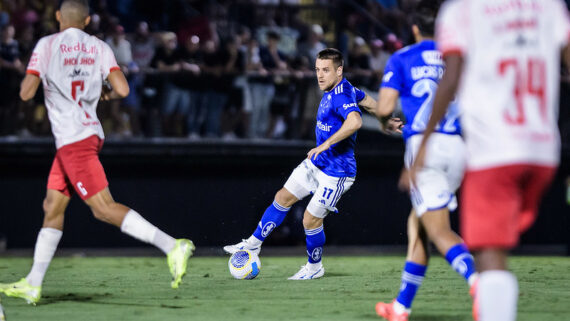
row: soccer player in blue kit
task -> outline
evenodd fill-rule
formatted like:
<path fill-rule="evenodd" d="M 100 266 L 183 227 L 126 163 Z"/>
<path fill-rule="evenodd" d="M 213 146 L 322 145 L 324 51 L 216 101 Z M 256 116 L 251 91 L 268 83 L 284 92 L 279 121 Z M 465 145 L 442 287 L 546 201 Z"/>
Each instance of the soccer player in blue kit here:
<path fill-rule="evenodd" d="M 408 219 L 408 251 L 402 275 L 400 290 L 396 299 L 390 303 L 379 302 L 375 307 L 378 315 L 390 321 L 407 321 L 411 310 L 412 301 L 424 278 L 429 258 L 429 239 L 433 242 L 438 250 L 458 274 L 464 277 L 471 288 L 477 279 L 473 257 L 468 251 L 463 241 L 450 227 L 449 211 L 457 208 L 455 193 L 462 180 L 465 163 L 465 149 L 460 129 L 458 106 L 453 104 L 440 124 L 428 147 L 430 157 L 417 175 L 415 183 L 410 183 L 405 170 L 402 178 L 403 184 L 409 184 L 410 196 L 413 208 Z M 431 114 L 433 99 L 439 82 L 444 72 L 444 63 L 433 39 L 436 15 L 439 7 L 438 1 L 424 0 L 418 4 L 414 13 L 412 30 L 415 37 L 416 43 L 396 52 L 388 61 L 381 86 L 376 113 L 378 117 L 388 117 L 393 111 L 399 97 L 407 124 L 402 128 L 403 136 L 406 142 L 405 164 L 408 169 L 412 164 L 421 141 L 423 132 Z"/>
<path fill-rule="evenodd" d="M 304 213 L 303 224 L 305 230 L 308 261 L 298 272 L 288 279 L 293 280 L 308 280 L 322 277 L 326 273 L 321 261 L 325 237 L 323 222 L 328 213 L 337 211 L 336 205 L 343 194 L 350 189 L 355 180 L 356 172 L 356 163 L 354 152 L 356 141 L 356 132 L 362 125 L 361 113 L 359 105 L 368 110 L 374 110 L 377 102 L 360 90 L 352 86 L 343 76 L 343 58 L 341 52 L 332 48 L 327 48 L 318 53 L 315 68 L 319 88 L 324 91 L 317 113 L 316 134 L 317 146 L 308 152 L 307 157 L 292 173 L 282 189 L 277 192 L 273 202 L 265 211 L 254 233 L 248 238 L 237 244 L 225 246 L 224 251 L 231 254 L 243 249 L 258 253 L 263 242 L 273 230 L 281 224 L 292 205 L 309 195 L 313 195 Z"/>

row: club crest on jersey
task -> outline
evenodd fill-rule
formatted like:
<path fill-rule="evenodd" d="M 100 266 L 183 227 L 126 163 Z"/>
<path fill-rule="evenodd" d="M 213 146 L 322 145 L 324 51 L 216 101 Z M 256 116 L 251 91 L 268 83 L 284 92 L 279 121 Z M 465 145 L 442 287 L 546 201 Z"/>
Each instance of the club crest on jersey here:
<path fill-rule="evenodd" d="M 276 224 L 275 223 L 270 221 L 265 224 L 262 229 L 261 234 L 263 237 L 267 237 L 276 226 Z"/>

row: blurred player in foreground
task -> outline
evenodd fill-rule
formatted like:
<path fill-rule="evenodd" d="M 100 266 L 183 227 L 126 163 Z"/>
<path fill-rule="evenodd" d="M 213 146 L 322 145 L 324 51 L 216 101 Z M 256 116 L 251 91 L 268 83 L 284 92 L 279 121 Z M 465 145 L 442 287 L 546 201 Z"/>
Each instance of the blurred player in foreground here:
<path fill-rule="evenodd" d="M 434 129 L 446 113 L 447 109 L 457 91 L 468 157 L 462 192 L 461 232 L 469 248 L 475 254 L 477 269 L 480 274 L 476 293 L 480 321 L 512 321 L 516 319 L 518 284 L 514 275 L 507 270 L 507 256 L 510 249 L 517 245 L 520 234 L 530 227 L 535 219 L 541 197 L 553 178 L 560 156 L 560 140 L 557 124 L 561 53 L 563 51 L 566 63 L 570 63 L 570 24 L 565 4 L 558 0 L 452 0 L 443 5 L 438 18 L 436 37 L 446 64 L 446 70 L 436 93 L 432 114 L 410 175 L 418 180 L 424 164 L 429 164 Z"/>
<path fill-rule="evenodd" d="M 389 321 L 406 321 L 411 311 L 411 305 L 425 275 L 429 258 L 429 240 L 431 240 L 455 271 L 465 278 L 471 287 L 476 281 L 475 265 L 472 256 L 468 251 L 461 238 L 450 228 L 449 211 L 456 209 L 455 191 L 459 187 L 463 175 L 465 158 L 465 149 L 458 117 L 457 105 L 453 105 L 440 123 L 428 148 L 430 152 L 429 157 L 424 167 L 419 170 L 415 184 L 410 185 L 405 170 L 402 179 L 404 184 L 409 186 L 413 209 L 408 219 L 408 253 L 403 271 L 399 295 L 392 303 L 379 302 L 376 306 L 376 313 Z M 408 122 L 403 128 L 403 136 L 406 142 L 405 164 L 408 168 L 414 158 L 430 114 L 437 85 L 444 71 L 444 65 L 433 38 L 436 17 L 439 6 L 438 1 L 424 0 L 418 4 L 414 13 L 412 30 L 415 37 L 416 43 L 397 52 L 390 57 L 386 67 L 379 95 L 377 115 L 381 117 L 387 117 L 394 111 L 398 98 L 401 98 L 403 112 Z"/>
<path fill-rule="evenodd" d="M 237 244 L 225 246 L 223 251 L 231 253 L 244 249 L 259 253 L 262 243 L 271 232 L 282 223 L 292 205 L 309 195 L 313 195 L 304 213 L 303 224 L 305 230 L 308 261 L 290 280 L 304 280 L 320 278 L 326 273 L 321 261 L 325 242 L 324 219 L 330 212 L 337 212 L 336 205 L 343 194 L 348 191 L 354 182 L 356 173 L 356 163 L 354 152 L 356 141 L 356 132 L 362 125 L 361 112 L 357 104 L 364 105 L 372 110 L 377 102 L 360 90 L 352 86 L 343 76 L 343 56 L 337 49 L 327 48 L 318 53 L 315 68 L 319 87 L 324 93 L 317 112 L 317 123 L 316 128 L 317 146 L 309 151 L 306 158 L 292 173 L 282 189 L 278 191 L 273 202 L 265 211 L 253 235 Z"/>
<path fill-rule="evenodd" d="M 33 265 L 28 275 L 16 283 L 0 285 L 0 290 L 9 296 L 22 298 L 33 304 L 37 303 L 41 296 L 42 281 L 62 236 L 64 213 L 74 189 L 90 208 L 97 219 L 120 227 L 123 232 L 142 241 L 155 245 L 167 255 L 169 268 L 173 278 L 171 286 L 176 289 L 186 271 L 187 261 L 194 248 L 191 241 L 184 239 L 176 240 L 151 224 L 135 211 L 114 201 L 109 190 L 105 172 L 97 156 L 103 144 L 103 131 L 96 114 L 98 99 L 112 99 L 126 97 L 129 91 L 124 75 L 120 70 L 108 45 L 83 31 L 90 19 L 86 0 L 65 0 L 56 14 L 60 27 L 60 32 L 40 39 L 34 50 L 27 69 L 27 73 L 21 85 L 20 96 L 25 101 L 33 98 L 40 83 L 43 83 L 46 105 L 56 143 L 57 151 L 48 179 L 46 197 L 43 204 L 44 221 L 36 242 Z M 107 79 L 112 87 L 111 91 L 102 92 L 103 79 Z"/>
<path fill-rule="evenodd" d="M 0 321 L 5 321 L 7 320 L 5 314 L 2 304 L 0 302 Z"/>

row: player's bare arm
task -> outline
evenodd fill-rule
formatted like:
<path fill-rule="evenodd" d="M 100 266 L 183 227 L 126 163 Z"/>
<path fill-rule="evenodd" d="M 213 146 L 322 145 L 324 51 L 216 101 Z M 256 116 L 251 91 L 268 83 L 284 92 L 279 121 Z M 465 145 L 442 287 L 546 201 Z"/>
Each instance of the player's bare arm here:
<path fill-rule="evenodd" d="M 366 94 L 365 93 L 365 97 L 357 104 L 361 107 L 365 109 L 364 110 L 373 115 L 376 115 L 376 110 L 375 110 L 377 103 L 375 99 Z"/>
<path fill-rule="evenodd" d="M 463 58 L 457 54 L 452 54 L 444 58 L 446 65 L 446 70 L 440 82 L 434 98 L 432 113 L 423 135 L 423 137 L 414 162 L 410 169 L 410 177 L 412 181 L 415 181 L 415 175 L 418 170 L 423 167 L 425 155 L 426 144 L 429 137 L 434 131 L 436 126 L 444 116 L 450 103 L 454 98 L 457 91 L 463 68 Z"/>
<path fill-rule="evenodd" d="M 129 93 L 129 89 L 127 81 L 122 71 L 118 70 L 113 70 L 108 76 L 107 80 L 108 80 L 112 88 L 111 92 L 103 90 L 101 97 L 101 100 L 105 100 L 118 99 L 126 97 Z"/>
<path fill-rule="evenodd" d="M 375 107 L 375 115 L 379 120 L 381 125 L 381 129 L 387 133 L 391 134 L 396 133 L 401 133 L 400 127 L 404 126 L 399 118 L 390 118 L 396 107 L 397 102 L 399 98 L 399 92 L 395 89 L 387 87 L 384 87 L 379 90 L 379 99 Z"/>
<path fill-rule="evenodd" d="M 328 139 L 320 145 L 310 150 L 307 155 L 309 159 L 315 159 L 319 154 L 328 149 L 333 145 L 345 139 L 350 136 L 362 127 L 362 119 L 359 113 L 354 111 L 349 113 L 346 119 L 343 123 L 339 130 Z"/>
<path fill-rule="evenodd" d="M 41 79 L 37 76 L 33 74 L 26 74 L 26 75 L 23 80 L 20 87 L 20 97 L 23 101 L 27 101 L 31 99 L 35 96 L 37 90 L 41 82 Z"/>

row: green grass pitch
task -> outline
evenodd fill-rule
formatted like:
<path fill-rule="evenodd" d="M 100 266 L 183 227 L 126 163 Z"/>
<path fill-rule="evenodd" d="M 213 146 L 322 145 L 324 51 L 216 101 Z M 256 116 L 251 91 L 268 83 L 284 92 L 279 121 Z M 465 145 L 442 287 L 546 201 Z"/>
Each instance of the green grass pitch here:
<path fill-rule="evenodd" d="M 306 260 L 302 257 L 262 257 L 261 274 L 255 280 L 234 280 L 228 272 L 227 263 L 228 257 L 196 257 L 190 259 L 188 273 L 178 291 L 169 287 L 170 279 L 165 259 L 155 257 L 147 258 L 92 258 L 55 258 L 44 282 L 42 299 L 37 306 L 29 306 L 21 299 L 1 297 L 9 321 L 23 320 L 62 321 L 115 320 L 119 321 L 142 320 L 168 321 L 173 320 L 378 320 L 374 312 L 374 305 L 378 300 L 391 301 L 397 293 L 404 258 L 399 256 L 353 257 L 341 256 L 324 258 L 326 273 L 324 278 L 311 281 L 289 281 L 285 278 L 295 273 Z M 510 260 L 511 268 L 519 279 L 520 291 L 518 320 L 570 320 L 570 259 L 563 257 L 515 257 Z M 410 320 L 426 321 L 471 320 L 470 312 L 471 306 L 467 285 L 440 257 L 433 257 L 426 278 L 415 300 Z M 0 282 L 16 281 L 28 272 L 32 259 L 14 258 L 0 258 Z"/>

